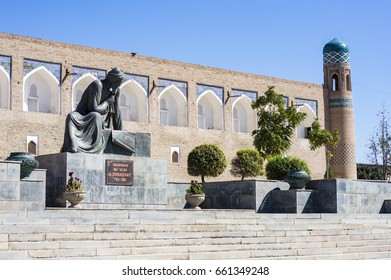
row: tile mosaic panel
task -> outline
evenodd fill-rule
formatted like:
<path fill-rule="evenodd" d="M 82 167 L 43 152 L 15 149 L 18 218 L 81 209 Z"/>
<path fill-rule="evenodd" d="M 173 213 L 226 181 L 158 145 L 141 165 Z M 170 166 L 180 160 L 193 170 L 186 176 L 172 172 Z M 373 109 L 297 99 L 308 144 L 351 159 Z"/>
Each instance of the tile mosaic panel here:
<path fill-rule="evenodd" d="M 349 63 L 349 59 L 350 55 L 349 52 L 345 52 L 341 51 L 340 52 L 330 51 L 332 52 L 324 53 L 323 56 L 323 62 L 324 64 L 337 63 Z"/>
<path fill-rule="evenodd" d="M 83 75 L 87 73 L 91 73 L 94 76 L 99 79 L 104 79 L 106 75 L 106 71 L 105 70 L 97 69 L 82 67 L 72 66 L 72 73 L 76 73 L 76 75 L 73 75 L 72 78 L 72 83 L 73 83 L 79 78 Z"/>
<path fill-rule="evenodd" d="M 146 92 L 149 93 L 149 77 L 147 76 L 138 75 L 134 74 L 130 74 L 126 73 L 125 76 L 125 81 L 132 80 L 134 80 L 141 85 Z"/>
<path fill-rule="evenodd" d="M 163 79 L 160 79 L 159 77 L 158 82 L 158 94 L 160 95 L 164 90 L 166 88 L 172 85 L 175 85 L 185 97 L 187 100 L 187 88 L 188 86 L 186 82 Z"/>
<path fill-rule="evenodd" d="M 318 115 L 318 105 L 316 100 L 311 100 L 305 99 L 295 98 L 295 103 L 298 104 L 306 104 L 310 106 L 315 113 L 317 117 Z"/>
<path fill-rule="evenodd" d="M 33 70 L 41 66 L 43 66 L 56 77 L 59 82 L 61 82 L 61 64 L 48 62 L 33 60 L 28 59 L 24 59 L 23 66 L 23 73 L 24 77 L 26 75 Z"/>
<path fill-rule="evenodd" d="M 249 91 L 244 90 L 232 89 L 231 94 L 232 103 L 239 97 L 243 95 L 245 95 L 249 97 L 252 101 L 255 101 L 257 97 L 257 92 Z"/>
<path fill-rule="evenodd" d="M 212 86 L 200 84 L 197 84 L 197 90 L 196 88 L 197 94 L 197 98 L 206 91 L 210 90 L 211 91 L 215 93 L 218 98 L 222 101 L 223 104 L 224 100 L 224 89 L 221 87 Z"/>
<path fill-rule="evenodd" d="M 10 75 L 11 75 L 11 57 L 7 56 L 4 56 L 0 55 L 0 66 L 5 69 L 6 72 Z"/>

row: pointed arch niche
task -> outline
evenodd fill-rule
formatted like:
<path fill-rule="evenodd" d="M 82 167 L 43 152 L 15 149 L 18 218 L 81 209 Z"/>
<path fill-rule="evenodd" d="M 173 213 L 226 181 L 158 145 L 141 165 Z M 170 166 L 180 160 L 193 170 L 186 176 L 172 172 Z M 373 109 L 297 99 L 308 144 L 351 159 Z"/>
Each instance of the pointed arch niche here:
<path fill-rule="evenodd" d="M 82 95 L 87 87 L 95 80 L 98 80 L 95 76 L 90 73 L 86 73 L 80 77 L 73 83 L 72 88 L 72 110 L 75 110 L 77 106 L 81 99 Z"/>
<path fill-rule="evenodd" d="M 198 97 L 196 102 L 198 110 L 198 128 L 204 129 L 208 129 L 223 130 L 223 106 L 222 102 L 214 92 L 210 90 L 207 90 Z"/>
<path fill-rule="evenodd" d="M 145 90 L 137 81 L 133 80 L 129 80 L 121 85 L 120 92 L 120 106 L 122 119 L 125 121 L 130 121 L 146 123 L 148 122 L 148 96 Z"/>
<path fill-rule="evenodd" d="M 296 130 L 296 134 L 297 138 L 308 138 L 308 132 L 310 131 L 311 127 L 312 124 L 317 117 L 315 112 L 314 111 L 310 106 L 310 105 L 305 103 L 301 106 L 298 107 L 297 111 L 306 113 L 306 119 L 298 126 Z"/>
<path fill-rule="evenodd" d="M 23 111 L 31 111 L 47 113 L 51 113 L 55 114 L 60 113 L 60 92 L 59 81 L 48 69 L 41 65 L 24 76 L 23 83 Z"/>
<path fill-rule="evenodd" d="M 174 85 L 170 85 L 170 86 L 166 88 L 160 93 L 159 98 L 160 120 L 160 124 L 164 125 L 175 126 L 183 126 L 183 127 L 187 126 L 187 101 L 185 97 L 178 88 Z"/>
<path fill-rule="evenodd" d="M 233 111 L 233 132 L 250 133 L 256 129 L 256 111 L 251 107 L 252 101 L 247 95 L 242 95 L 236 99 L 233 103 L 232 107 Z"/>
<path fill-rule="evenodd" d="M 0 67 L 0 109 L 10 109 L 10 77 L 7 71 L 1 66 Z"/>

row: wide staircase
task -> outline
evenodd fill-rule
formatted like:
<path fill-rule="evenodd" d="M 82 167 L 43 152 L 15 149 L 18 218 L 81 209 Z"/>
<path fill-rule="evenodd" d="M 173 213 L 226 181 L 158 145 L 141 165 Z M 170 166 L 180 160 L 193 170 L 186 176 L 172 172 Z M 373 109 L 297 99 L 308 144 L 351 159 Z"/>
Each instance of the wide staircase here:
<path fill-rule="evenodd" d="M 391 216 L 381 215 L 301 214 L 257 214 L 252 211 L 230 210 L 123 210 L 47 209 L 46 211 L 14 212 L 0 212 L 0 259 L 128 259 L 181 260 L 237 259 L 391 259 Z"/>

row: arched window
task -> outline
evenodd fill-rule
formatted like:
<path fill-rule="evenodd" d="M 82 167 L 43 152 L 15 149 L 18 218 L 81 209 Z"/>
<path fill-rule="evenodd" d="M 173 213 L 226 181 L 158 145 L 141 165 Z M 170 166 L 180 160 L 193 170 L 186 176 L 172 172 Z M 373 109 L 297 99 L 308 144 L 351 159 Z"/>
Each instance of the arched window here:
<path fill-rule="evenodd" d="M 198 128 L 204 129 L 206 125 L 206 119 L 204 114 L 203 113 L 203 107 L 200 103 L 198 106 Z"/>
<path fill-rule="evenodd" d="M 336 74 L 335 73 L 332 77 L 332 90 L 335 91 L 339 90 L 338 79 L 338 75 Z"/>
<path fill-rule="evenodd" d="M 178 164 L 180 163 L 180 148 L 178 146 L 174 146 L 172 147 L 171 148 L 171 163 Z"/>
<path fill-rule="evenodd" d="M 163 97 L 161 100 L 161 104 L 160 109 L 163 110 L 167 110 L 167 104 L 165 99 Z"/>
<path fill-rule="evenodd" d="M 346 87 L 347 91 L 351 91 L 351 85 L 350 76 L 348 73 L 346 76 Z"/>
<path fill-rule="evenodd" d="M 179 163 L 179 156 L 178 152 L 174 151 L 172 154 L 171 161 L 172 159 L 172 163 Z"/>
<path fill-rule="evenodd" d="M 197 99 L 198 111 L 198 128 L 206 129 L 210 129 L 223 130 L 223 105 L 221 99 L 216 94 L 216 93 L 210 90 L 207 90 L 200 95 Z"/>
<path fill-rule="evenodd" d="M 160 101 L 160 124 L 164 125 L 168 125 L 169 123 L 169 113 L 167 109 L 167 103 L 165 99 L 163 97 Z"/>
<path fill-rule="evenodd" d="M 10 78 L 8 73 L 0 64 L 0 109 L 10 109 Z"/>
<path fill-rule="evenodd" d="M 122 118 L 125 121 L 129 121 L 129 109 L 127 105 L 127 100 L 125 95 L 121 94 L 119 100 L 120 109 Z"/>
<path fill-rule="evenodd" d="M 148 123 L 148 95 L 144 88 L 137 81 L 133 80 L 129 80 L 122 84 L 120 88 L 121 93 L 119 103 L 120 101 L 121 114 L 123 120 L 128 121 L 143 123 Z"/>
<path fill-rule="evenodd" d="M 31 141 L 28 144 L 28 153 L 30 153 L 34 155 L 37 155 L 37 146 L 35 142 Z"/>
<path fill-rule="evenodd" d="M 36 85 L 35 84 L 31 84 L 29 91 L 28 100 L 28 111 L 38 112 L 39 110 L 39 104 L 38 89 Z"/>
<path fill-rule="evenodd" d="M 38 155 L 39 153 L 39 136 L 37 135 L 27 135 L 26 141 L 27 147 L 26 145 L 27 152 L 28 152 L 34 155 Z"/>
<path fill-rule="evenodd" d="M 198 107 L 198 115 L 203 115 L 203 108 L 201 104 L 199 104 Z"/>
<path fill-rule="evenodd" d="M 160 124 L 164 125 L 175 126 L 180 126 L 184 127 L 187 126 L 187 100 L 185 95 L 174 85 L 170 85 L 163 90 L 159 95 L 160 117 Z"/>
<path fill-rule="evenodd" d="M 240 121 L 238 117 L 238 112 L 237 108 L 234 108 L 233 111 L 233 119 L 234 131 L 236 132 L 240 132 Z"/>
<path fill-rule="evenodd" d="M 30 89 L 29 96 L 32 97 L 38 97 L 37 90 L 37 86 L 34 84 L 33 83 L 30 87 Z"/>
<path fill-rule="evenodd" d="M 48 69 L 43 66 L 39 66 L 24 76 L 23 81 L 23 111 L 32 111 L 46 113 L 51 113 L 56 114 L 60 113 L 60 96 L 61 94 L 58 79 Z"/>

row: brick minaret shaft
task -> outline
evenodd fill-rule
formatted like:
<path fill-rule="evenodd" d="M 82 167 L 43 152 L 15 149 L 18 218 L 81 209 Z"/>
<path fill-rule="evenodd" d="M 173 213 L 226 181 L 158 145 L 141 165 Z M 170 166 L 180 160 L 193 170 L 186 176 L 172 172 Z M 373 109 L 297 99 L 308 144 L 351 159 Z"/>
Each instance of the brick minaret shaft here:
<path fill-rule="evenodd" d="M 331 161 L 331 165 L 336 178 L 357 179 L 354 119 L 354 114 L 351 81 L 351 74 L 349 60 L 349 49 L 345 43 L 337 39 L 334 39 L 325 45 L 323 50 L 324 76 L 325 112 L 328 105 L 328 129 L 332 132 L 336 130 L 340 133 L 340 142 L 333 152 L 333 157 Z"/>

